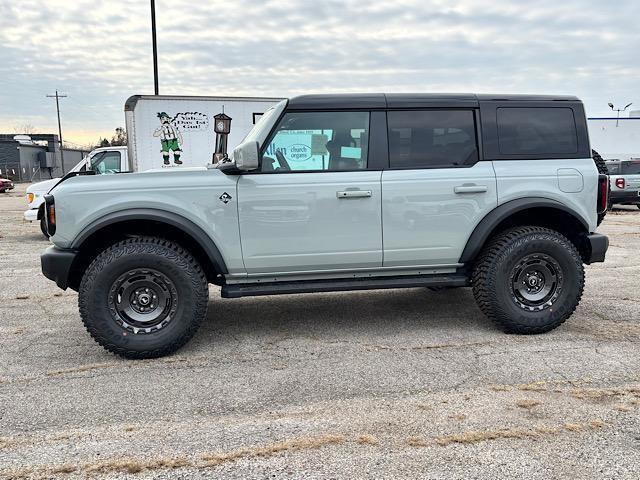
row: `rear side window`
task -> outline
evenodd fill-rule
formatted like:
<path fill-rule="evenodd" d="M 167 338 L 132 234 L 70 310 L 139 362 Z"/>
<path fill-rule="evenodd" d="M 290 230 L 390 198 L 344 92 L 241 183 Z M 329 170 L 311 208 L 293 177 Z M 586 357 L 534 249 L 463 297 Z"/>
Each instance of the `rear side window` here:
<path fill-rule="evenodd" d="M 478 157 L 475 122 L 473 111 L 469 110 L 426 110 L 424 111 L 389 111 L 387 114 L 389 141 L 390 168 L 443 168 L 476 164 Z"/>
<path fill-rule="evenodd" d="M 578 144 L 575 118 L 571 108 L 526 108 L 506 107 L 497 109 L 497 117 L 498 139 L 500 153 L 506 155 L 546 155 L 575 154 L 578 150 Z"/>
<path fill-rule="evenodd" d="M 633 161 L 623 161 L 621 167 L 622 174 L 631 175 L 636 175 L 640 174 L 640 161 L 635 160 Z"/>

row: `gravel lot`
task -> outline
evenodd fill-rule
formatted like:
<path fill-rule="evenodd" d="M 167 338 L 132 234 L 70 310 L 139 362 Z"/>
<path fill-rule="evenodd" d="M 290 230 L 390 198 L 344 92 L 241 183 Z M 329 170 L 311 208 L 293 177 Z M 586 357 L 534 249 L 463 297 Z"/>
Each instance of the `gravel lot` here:
<path fill-rule="evenodd" d="M 435 292 L 419 289 L 270 297 L 224 300 L 212 286 L 208 321 L 190 344 L 172 357 L 149 361 L 126 361 L 107 353 L 90 338 L 78 317 L 76 292 L 63 292 L 40 274 L 39 254 L 47 245 L 37 225 L 22 222 L 24 184 L 13 193 L 0 195 L 0 478 L 70 478 L 91 476 L 121 478 L 498 478 L 640 478 L 640 302 L 636 285 L 640 272 L 640 211 L 630 207 L 610 213 L 600 230 L 611 237 L 607 263 L 588 266 L 586 290 L 580 308 L 566 324 L 549 334 L 527 337 L 502 334 L 475 307 L 470 289 Z"/>

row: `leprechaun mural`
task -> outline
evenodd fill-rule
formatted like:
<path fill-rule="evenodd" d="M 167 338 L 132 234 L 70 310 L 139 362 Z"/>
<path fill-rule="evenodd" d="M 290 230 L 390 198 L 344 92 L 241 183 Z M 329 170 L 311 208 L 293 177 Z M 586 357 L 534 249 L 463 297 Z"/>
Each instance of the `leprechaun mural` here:
<path fill-rule="evenodd" d="M 161 145 L 161 151 L 165 165 L 170 165 L 170 154 L 173 153 L 173 160 L 176 165 L 179 165 L 183 163 L 180 159 L 182 152 L 183 137 L 177 126 L 173 125 L 170 116 L 165 112 L 159 112 L 157 115 L 160 120 L 161 124 L 153 133 L 153 137 L 160 137 Z"/>

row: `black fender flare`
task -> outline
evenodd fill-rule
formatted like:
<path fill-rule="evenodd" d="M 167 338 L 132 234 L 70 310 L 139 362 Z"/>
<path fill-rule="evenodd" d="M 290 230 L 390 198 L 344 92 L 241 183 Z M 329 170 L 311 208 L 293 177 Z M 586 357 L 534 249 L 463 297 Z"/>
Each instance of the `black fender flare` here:
<path fill-rule="evenodd" d="M 197 225 L 181 215 L 161 210 L 149 208 L 137 208 L 119 211 L 108 214 L 91 223 L 82 230 L 76 237 L 71 246 L 72 249 L 79 249 L 88 238 L 98 231 L 110 225 L 126 221 L 139 220 L 149 220 L 170 225 L 183 231 L 190 236 L 197 242 L 207 255 L 218 273 L 226 274 L 228 271 L 223 258 L 218 248 L 211 237 Z"/>
<path fill-rule="evenodd" d="M 468 240 L 460 258 L 459 263 L 467 263 L 473 260 L 478 254 L 491 234 L 498 225 L 512 215 L 516 213 L 524 210 L 543 207 L 555 209 L 569 214 L 583 225 L 586 234 L 589 230 L 588 224 L 570 208 L 558 201 L 542 197 L 529 197 L 512 200 L 498 206 L 483 218 L 475 228 Z"/>

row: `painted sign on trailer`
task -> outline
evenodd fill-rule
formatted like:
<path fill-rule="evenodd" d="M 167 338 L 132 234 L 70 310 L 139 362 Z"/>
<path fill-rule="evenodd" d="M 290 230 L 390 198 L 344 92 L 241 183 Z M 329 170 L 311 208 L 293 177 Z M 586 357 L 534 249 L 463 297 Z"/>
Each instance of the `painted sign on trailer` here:
<path fill-rule="evenodd" d="M 178 96 L 137 96 L 129 97 L 125 105 L 125 118 L 129 141 L 128 152 L 132 170 L 139 171 L 162 168 L 179 168 L 185 166 L 204 166 L 212 163 L 216 145 L 227 146 L 229 154 L 253 127 L 263 113 L 282 99 L 278 98 L 246 97 L 200 97 Z M 226 142 L 221 142 L 214 130 L 216 117 L 223 113 L 230 118 L 230 128 Z M 223 125 L 219 125 L 217 130 L 222 130 Z"/>

